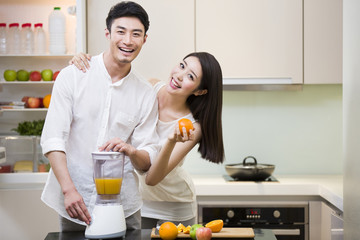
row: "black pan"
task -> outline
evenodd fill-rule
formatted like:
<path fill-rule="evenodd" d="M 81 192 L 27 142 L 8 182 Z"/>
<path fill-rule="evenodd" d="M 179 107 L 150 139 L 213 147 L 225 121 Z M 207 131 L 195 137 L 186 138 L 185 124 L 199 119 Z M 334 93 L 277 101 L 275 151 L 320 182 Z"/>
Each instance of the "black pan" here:
<path fill-rule="evenodd" d="M 225 168 L 228 174 L 233 178 L 237 180 L 243 180 L 262 181 L 269 177 L 273 172 L 275 168 L 275 166 L 270 164 L 258 164 L 256 158 L 252 156 L 249 156 L 244 159 L 242 164 L 227 164 L 226 163 Z M 253 161 L 248 162 L 248 159 L 252 159 Z"/>

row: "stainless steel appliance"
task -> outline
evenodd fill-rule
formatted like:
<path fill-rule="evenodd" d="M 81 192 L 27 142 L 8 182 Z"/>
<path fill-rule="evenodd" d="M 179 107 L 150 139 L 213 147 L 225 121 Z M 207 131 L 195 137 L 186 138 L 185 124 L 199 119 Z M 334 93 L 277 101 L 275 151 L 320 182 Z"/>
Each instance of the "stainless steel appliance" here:
<path fill-rule="evenodd" d="M 224 222 L 224 227 L 248 227 L 268 229 L 272 229 L 275 235 L 278 240 L 309 240 L 309 229 L 308 202 L 267 202 L 259 201 L 257 202 L 208 202 L 199 202 L 198 209 L 198 221 L 201 223 L 206 223 L 215 219 L 222 219 Z"/>

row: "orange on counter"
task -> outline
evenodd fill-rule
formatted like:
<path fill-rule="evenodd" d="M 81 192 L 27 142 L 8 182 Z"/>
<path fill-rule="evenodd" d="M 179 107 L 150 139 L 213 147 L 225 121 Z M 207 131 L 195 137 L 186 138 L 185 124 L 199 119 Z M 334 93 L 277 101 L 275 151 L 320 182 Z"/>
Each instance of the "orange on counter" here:
<path fill-rule="evenodd" d="M 177 225 L 178 233 L 183 232 L 183 231 L 185 228 L 185 226 L 181 223 L 180 223 Z"/>
<path fill-rule="evenodd" d="M 178 121 L 178 122 L 181 135 L 182 137 L 183 135 L 183 127 L 185 127 L 187 134 L 188 135 L 190 134 L 190 130 L 193 130 L 194 128 L 192 123 L 191 120 L 190 120 L 186 118 L 183 118 Z"/>
<path fill-rule="evenodd" d="M 223 227 L 223 220 L 219 219 L 211 221 L 205 225 L 205 227 L 210 228 L 213 233 L 220 232 Z"/>
<path fill-rule="evenodd" d="M 188 234 L 190 233 L 191 227 L 189 224 L 186 228 L 185 226 L 185 230 L 184 228 L 183 233 Z"/>
<path fill-rule="evenodd" d="M 166 240 L 173 240 L 177 238 L 178 233 L 178 229 L 176 225 L 174 223 L 170 222 L 166 222 L 162 224 L 161 225 L 159 229 L 159 235 L 161 239 Z"/>
<path fill-rule="evenodd" d="M 43 104 L 45 108 L 48 108 L 50 104 L 51 96 L 51 94 L 46 95 L 43 99 Z"/>

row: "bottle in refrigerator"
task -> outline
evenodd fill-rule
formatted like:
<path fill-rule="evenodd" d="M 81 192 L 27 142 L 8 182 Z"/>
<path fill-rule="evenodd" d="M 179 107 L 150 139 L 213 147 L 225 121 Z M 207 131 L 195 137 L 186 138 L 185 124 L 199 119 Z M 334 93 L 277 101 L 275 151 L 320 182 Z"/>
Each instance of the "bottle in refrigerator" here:
<path fill-rule="evenodd" d="M 46 36 L 45 32 L 43 28 L 43 24 L 41 23 L 37 23 L 33 26 L 35 27 L 34 34 L 34 54 L 46 54 L 47 50 Z"/>
<path fill-rule="evenodd" d="M 59 7 L 54 7 L 54 9 L 49 16 L 49 50 L 50 54 L 65 54 L 66 52 L 65 36 L 66 30 L 66 25 L 65 15 L 61 12 L 61 8 Z"/>
<path fill-rule="evenodd" d="M 7 34 L 6 23 L 0 23 L 0 54 L 6 54 L 7 52 L 6 47 L 7 49 Z"/>
<path fill-rule="evenodd" d="M 21 38 L 20 34 L 19 23 L 10 23 L 9 26 L 8 36 L 7 47 L 8 54 L 20 54 L 21 44 Z"/>
<path fill-rule="evenodd" d="M 24 23 L 23 25 L 22 23 L 21 36 L 21 53 L 29 55 L 29 54 L 33 54 L 34 40 L 34 35 L 31 27 L 31 23 Z"/>

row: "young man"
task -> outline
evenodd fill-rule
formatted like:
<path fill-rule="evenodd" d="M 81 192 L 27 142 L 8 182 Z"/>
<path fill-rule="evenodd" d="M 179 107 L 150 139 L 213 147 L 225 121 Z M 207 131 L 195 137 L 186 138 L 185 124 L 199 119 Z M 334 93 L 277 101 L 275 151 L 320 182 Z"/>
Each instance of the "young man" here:
<path fill-rule="evenodd" d="M 79 70 L 74 66 L 69 66 L 63 69 L 58 76 L 53 88 L 52 99 L 47 115 L 41 139 L 43 152 L 49 159 L 52 168 L 41 198 L 47 205 L 59 212 L 61 231 L 68 231 L 85 230 L 85 225 L 91 222 L 91 213 L 95 203 L 96 192 L 93 180 L 93 167 L 91 153 L 95 151 L 107 141 L 115 137 L 120 138 L 122 143 L 120 149 L 113 150 L 124 152 L 126 156 L 121 198 L 127 223 L 127 229 L 140 229 L 141 218 L 140 214 L 141 200 L 134 168 L 140 171 L 147 171 L 150 166 L 150 160 L 154 159 L 159 149 L 158 137 L 155 131 L 158 115 L 156 98 L 151 86 L 146 80 L 139 77 L 131 67 L 131 63 L 139 53 L 146 40 L 149 22 L 147 13 L 141 6 L 133 2 L 121 2 L 111 8 L 106 21 L 107 28 L 105 34 L 110 43 L 107 51 L 91 59 L 91 69 L 84 73 Z"/>

